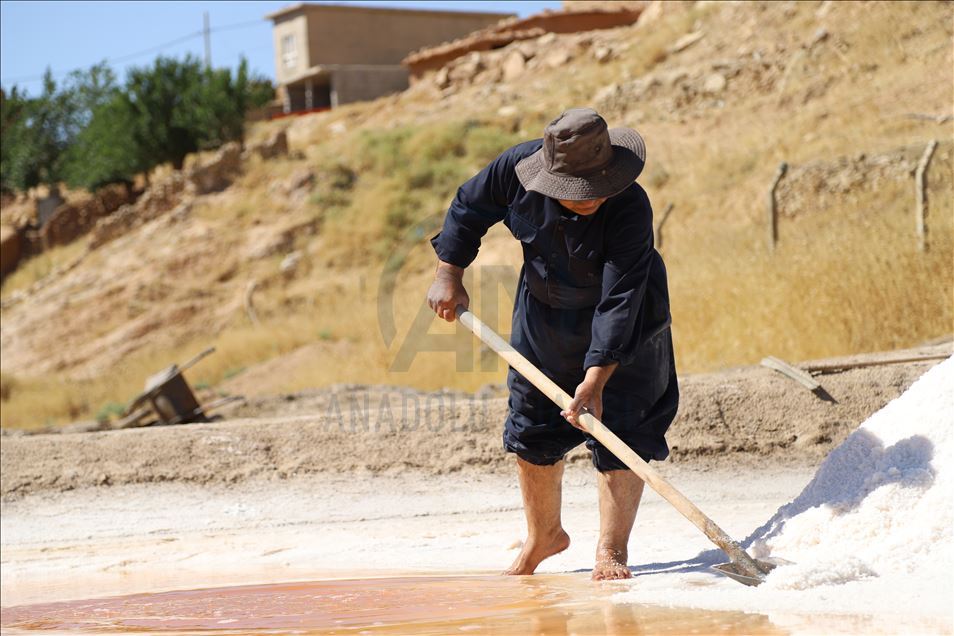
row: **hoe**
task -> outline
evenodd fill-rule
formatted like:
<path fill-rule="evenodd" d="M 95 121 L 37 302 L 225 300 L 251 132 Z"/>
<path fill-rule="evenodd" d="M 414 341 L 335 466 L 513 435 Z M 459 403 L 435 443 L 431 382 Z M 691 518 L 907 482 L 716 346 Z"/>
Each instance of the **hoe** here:
<path fill-rule="evenodd" d="M 711 541 L 728 555 L 730 562 L 713 566 L 718 571 L 746 585 L 758 586 L 776 564 L 754 559 L 745 552 L 742 547 L 688 499 L 668 482 L 592 414 L 584 412 L 578 419 L 587 432 L 613 453 L 638 476 L 703 532 Z M 459 304 L 456 309 L 457 319 L 468 328 L 482 341 L 502 357 L 512 368 L 523 376 L 562 409 L 566 409 L 572 400 L 571 396 L 545 375 L 472 313 Z"/>

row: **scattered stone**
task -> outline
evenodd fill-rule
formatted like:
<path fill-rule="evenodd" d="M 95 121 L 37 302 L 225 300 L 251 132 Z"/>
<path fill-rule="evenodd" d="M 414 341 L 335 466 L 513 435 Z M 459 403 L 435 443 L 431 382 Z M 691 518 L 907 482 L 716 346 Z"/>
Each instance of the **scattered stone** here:
<path fill-rule="evenodd" d="M 169 221 L 172 223 L 178 223 L 187 219 L 191 214 L 193 206 L 193 199 L 187 199 L 173 209 L 169 216 Z"/>
<path fill-rule="evenodd" d="M 517 107 L 513 105 L 508 105 L 500 108 L 497 112 L 498 116 L 503 117 L 512 117 L 518 114 L 519 111 Z"/>
<path fill-rule="evenodd" d="M 503 74 L 502 69 L 498 66 L 494 65 L 487 68 L 479 73 L 473 80 L 474 84 L 482 85 L 481 91 L 488 95 L 495 90 L 495 86 L 503 79 Z"/>
<path fill-rule="evenodd" d="M 691 46 L 696 43 L 704 37 L 704 31 L 696 31 L 685 35 L 680 38 L 666 50 L 671 54 L 681 52 L 687 49 Z"/>
<path fill-rule="evenodd" d="M 291 232 L 284 230 L 277 231 L 273 228 L 267 227 L 257 227 L 250 230 L 247 234 L 248 238 L 245 253 L 245 257 L 250 260 L 258 260 L 290 250 L 293 244 L 293 237 Z"/>
<path fill-rule="evenodd" d="M 96 420 L 84 420 L 65 425 L 59 429 L 59 432 L 65 434 L 94 432 L 104 430 L 108 427 L 105 424 Z"/>
<path fill-rule="evenodd" d="M 722 92 L 726 88 L 727 82 L 726 78 L 721 73 L 712 73 L 706 77 L 703 86 L 704 93 L 713 94 L 717 94 Z"/>
<path fill-rule="evenodd" d="M 518 50 L 513 50 L 505 59 L 502 66 L 502 74 L 505 81 L 513 80 L 523 74 L 526 69 L 526 59 L 522 53 Z"/>
<path fill-rule="evenodd" d="M 674 69 L 674 70 L 662 73 L 658 75 L 659 81 L 667 86 L 674 87 L 688 79 L 689 75 L 684 69 Z"/>
<path fill-rule="evenodd" d="M 535 57 L 537 53 L 536 47 L 531 40 L 531 42 L 524 41 L 520 43 L 515 49 L 520 52 L 527 61 Z"/>
<path fill-rule="evenodd" d="M 605 63 L 612 59 L 614 53 L 612 48 L 605 46 L 598 46 L 593 51 L 593 56 L 596 61 L 600 63 Z"/>
<path fill-rule="evenodd" d="M 446 88 L 450 85 L 451 81 L 449 74 L 449 69 L 445 66 L 438 70 L 435 75 L 434 80 L 435 85 L 439 88 Z"/>
<path fill-rule="evenodd" d="M 551 68 L 559 68 L 568 64 L 572 60 L 572 56 L 567 50 L 558 50 L 547 54 L 544 60 L 545 65 Z"/>
<path fill-rule="evenodd" d="M 541 46 L 546 46 L 551 44 L 556 41 L 556 34 L 551 32 L 552 33 L 547 33 L 537 39 L 537 43 Z"/>
<path fill-rule="evenodd" d="M 257 155 L 264 160 L 272 159 L 281 156 L 286 156 L 289 152 L 287 134 L 285 130 L 280 130 L 269 137 L 266 141 L 256 144 L 250 145 L 242 154 L 243 159 L 246 159 L 253 155 Z"/>
<path fill-rule="evenodd" d="M 452 81 L 470 83 L 485 67 L 480 53 L 475 51 L 465 56 L 451 68 L 449 76 Z"/>
<path fill-rule="evenodd" d="M 811 48 L 824 41 L 828 39 L 830 35 L 827 29 L 821 26 L 814 34 L 808 46 Z"/>
<path fill-rule="evenodd" d="M 299 190 L 306 188 L 310 189 L 314 185 L 315 179 L 315 174 L 310 168 L 304 167 L 297 170 L 284 181 L 283 188 L 286 194 L 290 194 Z"/>
<path fill-rule="evenodd" d="M 204 194 L 221 191 L 229 186 L 241 167 L 241 146 L 236 142 L 231 142 L 224 145 L 208 160 L 199 160 L 185 172 L 186 179 L 194 189 L 196 194 Z"/>
<path fill-rule="evenodd" d="M 622 91 L 620 85 L 616 83 L 612 83 L 598 90 L 594 97 L 594 102 L 598 105 L 605 105 L 610 103 L 615 98 L 621 95 Z"/>
<path fill-rule="evenodd" d="M 280 271 L 285 274 L 291 274 L 296 270 L 302 258 L 302 251 L 294 251 L 284 257 L 280 264 Z"/>
<path fill-rule="evenodd" d="M 644 27 L 658 20 L 663 15 L 664 4 L 663 0 L 652 0 L 641 14 L 637 23 L 637 27 Z"/>

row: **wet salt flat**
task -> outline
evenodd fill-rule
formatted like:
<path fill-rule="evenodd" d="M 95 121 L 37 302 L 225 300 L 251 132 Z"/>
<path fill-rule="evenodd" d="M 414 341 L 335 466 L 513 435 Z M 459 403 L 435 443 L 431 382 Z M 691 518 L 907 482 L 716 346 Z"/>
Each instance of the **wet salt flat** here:
<path fill-rule="evenodd" d="M 530 634 L 954 634 L 951 575 L 954 570 L 951 535 L 954 493 L 950 404 L 954 403 L 954 360 L 929 371 L 903 395 L 866 421 L 809 476 L 801 471 L 759 469 L 755 481 L 727 472 L 681 472 L 679 482 L 737 537 L 748 536 L 756 556 L 777 556 L 789 562 L 773 571 L 759 588 L 746 587 L 713 573 L 711 566 L 725 558 L 669 506 L 649 495 L 637 520 L 632 581 L 593 583 L 587 575 L 597 533 L 595 492 L 590 474 L 573 472 L 565 485 L 565 523 L 577 540 L 543 565 L 551 572 L 529 577 L 463 575 L 505 567 L 523 529 L 517 490 L 497 477 L 451 477 L 430 481 L 412 477 L 332 480 L 326 477 L 237 491 L 167 485 L 37 496 L 4 504 L 2 546 L 3 633 L 177 633 L 430 634 L 463 633 Z M 382 578 L 389 568 L 417 567 Z M 108 597 L 134 590 L 151 593 Z"/>
<path fill-rule="evenodd" d="M 611 603 L 609 597 L 620 590 L 621 583 L 593 583 L 585 573 L 526 577 L 479 576 L 443 577 L 407 577 L 324 581 L 213 588 L 28 605 L 3 608 L 1 621 L 5 633 L 56 632 L 85 633 L 163 633 L 434 634 L 462 633 L 527 634 L 787 634 L 764 615 Z"/>

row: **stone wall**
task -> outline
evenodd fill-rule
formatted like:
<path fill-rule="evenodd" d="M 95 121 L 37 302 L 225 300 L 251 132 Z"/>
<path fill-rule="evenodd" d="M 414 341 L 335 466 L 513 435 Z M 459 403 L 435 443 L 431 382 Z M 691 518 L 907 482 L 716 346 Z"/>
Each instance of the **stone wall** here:
<path fill-rule="evenodd" d="M 592 7 L 586 3 L 576 11 L 547 11 L 521 19 L 506 20 L 496 25 L 451 42 L 418 51 L 402 60 L 411 75 L 412 83 L 421 79 L 428 73 L 442 68 L 457 59 L 470 53 L 496 50 L 517 41 L 537 38 L 549 33 L 557 34 L 578 33 L 630 25 L 639 20 L 643 7 L 628 9 L 618 8 L 611 10 Z"/>
<path fill-rule="evenodd" d="M 55 246 L 68 244 L 90 231 L 100 219 L 111 214 L 122 206 L 135 201 L 136 193 L 130 188 L 120 185 L 111 185 L 71 202 L 60 205 L 41 228 L 39 234 L 44 250 Z"/>

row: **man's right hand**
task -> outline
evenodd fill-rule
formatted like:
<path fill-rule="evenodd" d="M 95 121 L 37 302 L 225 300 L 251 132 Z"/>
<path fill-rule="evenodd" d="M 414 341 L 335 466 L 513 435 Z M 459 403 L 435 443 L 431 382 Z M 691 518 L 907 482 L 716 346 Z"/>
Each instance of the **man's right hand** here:
<path fill-rule="evenodd" d="M 427 305 L 440 317 L 449 322 L 453 322 L 456 318 L 456 306 L 462 304 L 465 308 L 469 307 L 469 297 L 462 283 L 464 269 L 442 261 L 438 265 L 434 280 L 427 293 Z"/>

